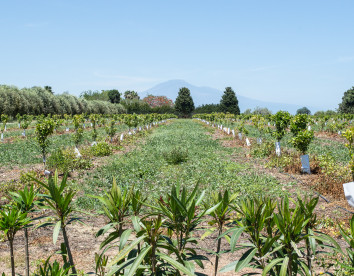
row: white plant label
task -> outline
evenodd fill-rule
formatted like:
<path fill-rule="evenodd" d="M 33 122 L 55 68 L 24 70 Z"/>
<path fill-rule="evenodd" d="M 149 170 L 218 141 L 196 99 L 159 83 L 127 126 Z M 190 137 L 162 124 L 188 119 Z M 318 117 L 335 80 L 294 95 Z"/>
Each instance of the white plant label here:
<path fill-rule="evenodd" d="M 235 131 L 233 129 L 232 132 L 233 137 L 235 137 Z"/>
<path fill-rule="evenodd" d="M 309 157 L 308 155 L 303 155 L 301 156 L 302 172 L 306 173 L 311 174 L 310 166 Z"/>
<path fill-rule="evenodd" d="M 268 122 L 268 126 L 270 126 L 270 122 Z"/>
<path fill-rule="evenodd" d="M 26 136 L 25 129 L 22 134 L 22 136 L 26 137 L 24 136 Z"/>
<path fill-rule="evenodd" d="M 275 144 L 276 148 L 276 155 L 278 156 L 282 155 L 281 154 L 280 142 L 276 142 Z"/>
<path fill-rule="evenodd" d="M 70 131 L 69 130 L 69 128 L 66 128 L 66 132 Z"/>
<path fill-rule="evenodd" d="M 91 142 L 91 146 L 97 145 L 97 142 L 95 140 L 92 144 Z"/>
<path fill-rule="evenodd" d="M 311 131 L 311 126 L 308 126 L 308 130 Z"/>
<path fill-rule="evenodd" d="M 20 122 L 18 125 L 18 128 L 20 128 Z"/>
<path fill-rule="evenodd" d="M 257 144 L 262 144 L 262 138 L 257 138 Z"/>
<path fill-rule="evenodd" d="M 140 132 L 142 130 L 140 126 L 139 129 Z"/>
<path fill-rule="evenodd" d="M 246 138 L 246 144 L 247 146 L 251 146 L 251 144 L 248 138 Z"/>
<path fill-rule="evenodd" d="M 349 182 L 351 183 L 347 183 L 343 184 L 344 193 L 348 203 L 350 206 L 354 207 L 354 182 Z"/>
<path fill-rule="evenodd" d="M 75 147 L 75 152 L 77 157 L 80 158 L 82 156 L 78 149 Z"/>
<path fill-rule="evenodd" d="M 1 140 L 3 140 L 4 136 L 3 138 L 3 133 L 1 133 Z"/>
<path fill-rule="evenodd" d="M 46 170 L 44 172 L 45 175 L 49 176 L 51 173 L 50 171 Z"/>
<path fill-rule="evenodd" d="M 230 128 L 227 129 L 227 133 L 229 136 L 230 132 Z"/>
<path fill-rule="evenodd" d="M 6 133 L 7 128 L 6 124 L 4 130 Z"/>
<path fill-rule="evenodd" d="M 238 133 L 238 136 L 241 141 L 242 139 L 242 133 Z"/>
<path fill-rule="evenodd" d="M 93 123 L 91 123 L 91 127 L 93 127 Z"/>
<path fill-rule="evenodd" d="M 341 131 L 338 131 L 338 135 L 341 135 Z"/>
<path fill-rule="evenodd" d="M 120 139 L 121 142 L 123 140 L 124 134 L 121 134 Z"/>
<path fill-rule="evenodd" d="M 128 134 L 131 135 L 132 135 L 131 131 L 129 131 Z"/>

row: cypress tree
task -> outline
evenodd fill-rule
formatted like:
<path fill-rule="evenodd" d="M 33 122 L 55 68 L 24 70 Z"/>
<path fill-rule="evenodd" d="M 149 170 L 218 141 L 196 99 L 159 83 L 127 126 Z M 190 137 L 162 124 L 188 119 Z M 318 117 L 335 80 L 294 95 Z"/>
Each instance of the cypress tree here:
<path fill-rule="evenodd" d="M 191 113 L 193 112 L 195 108 L 193 100 L 190 94 L 190 90 L 188 88 L 184 87 L 180 88 L 178 95 L 175 102 L 175 109 L 180 115 L 181 116 L 187 118 L 185 117 L 190 117 Z"/>
<path fill-rule="evenodd" d="M 225 113 L 227 112 L 238 115 L 240 114 L 240 110 L 238 105 L 238 101 L 234 91 L 233 91 L 231 87 L 226 87 L 224 93 L 220 102 L 220 110 Z"/>
<path fill-rule="evenodd" d="M 352 89 L 347 90 L 342 98 L 342 103 L 339 104 L 338 112 L 341 113 L 349 113 L 354 114 L 354 87 L 350 88 Z"/>

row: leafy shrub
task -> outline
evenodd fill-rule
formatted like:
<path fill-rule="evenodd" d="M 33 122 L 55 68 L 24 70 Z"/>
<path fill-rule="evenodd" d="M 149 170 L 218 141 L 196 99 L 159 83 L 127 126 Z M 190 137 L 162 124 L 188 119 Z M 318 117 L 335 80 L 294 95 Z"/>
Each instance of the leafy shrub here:
<path fill-rule="evenodd" d="M 112 148 L 105 142 L 99 142 L 91 147 L 90 148 L 90 154 L 93 156 L 97 157 L 108 156 L 112 154 Z"/>
<path fill-rule="evenodd" d="M 314 132 L 311 130 L 303 130 L 299 132 L 298 132 L 296 136 L 291 139 L 291 143 L 298 151 L 304 155 L 306 153 L 311 142 L 314 138 Z"/>
<path fill-rule="evenodd" d="M 269 141 L 265 141 L 261 144 L 254 144 L 251 149 L 251 154 L 252 156 L 262 158 L 270 156 L 274 151 L 274 143 L 273 143 Z"/>
<path fill-rule="evenodd" d="M 89 158 L 84 156 L 80 158 L 77 158 L 75 153 L 73 149 L 67 149 L 63 150 L 59 149 L 57 150 L 51 154 L 47 161 L 47 165 L 50 169 L 55 170 L 57 170 L 62 173 L 70 172 L 77 169 L 88 169 L 92 167 L 92 164 Z"/>
<path fill-rule="evenodd" d="M 181 163 L 187 161 L 188 157 L 188 151 L 184 150 L 183 149 L 179 147 L 176 147 L 171 150 L 163 153 L 163 156 L 167 163 L 174 165 L 180 164 Z"/>
<path fill-rule="evenodd" d="M 275 131 L 269 131 L 271 132 L 273 137 L 278 141 L 279 141 L 283 138 L 286 133 L 286 130 L 289 124 L 291 119 L 291 115 L 288 112 L 284 111 L 279 111 L 271 117 L 271 120 L 274 121 L 275 125 Z"/>

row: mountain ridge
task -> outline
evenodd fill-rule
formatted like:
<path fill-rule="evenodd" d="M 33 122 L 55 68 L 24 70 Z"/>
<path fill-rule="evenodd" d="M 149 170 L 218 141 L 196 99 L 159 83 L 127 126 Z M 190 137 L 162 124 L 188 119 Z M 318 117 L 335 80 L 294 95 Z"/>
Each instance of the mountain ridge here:
<path fill-rule="evenodd" d="M 156 85 L 151 88 L 139 93 L 142 98 L 150 94 L 157 96 L 165 96 L 175 101 L 178 94 L 179 89 L 182 87 L 187 87 L 191 91 L 191 95 L 193 99 L 194 103 L 196 107 L 205 104 L 214 104 L 219 103 L 222 96 L 223 92 L 215 88 L 204 86 L 196 86 L 185 81 L 181 79 L 177 79 L 173 80 L 169 80 Z M 274 113 L 280 110 L 285 110 L 293 114 L 295 114 L 298 109 L 304 107 L 299 105 L 294 104 L 271 102 L 263 101 L 252 98 L 247 97 L 236 93 L 236 96 L 239 102 L 239 106 L 242 113 L 243 112 L 248 109 L 253 110 L 258 107 L 266 107 Z M 306 106 L 311 110 L 312 114 L 319 110 L 319 108 L 311 106 Z"/>

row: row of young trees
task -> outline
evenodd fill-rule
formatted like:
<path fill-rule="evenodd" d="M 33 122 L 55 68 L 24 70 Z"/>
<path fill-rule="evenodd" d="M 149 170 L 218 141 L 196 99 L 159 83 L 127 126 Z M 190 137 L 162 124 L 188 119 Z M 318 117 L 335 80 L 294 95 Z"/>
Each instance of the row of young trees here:
<path fill-rule="evenodd" d="M 354 271 L 353 249 L 354 239 L 354 216 L 350 222 L 350 229 L 349 233 L 339 225 L 341 234 L 346 243 L 347 250 L 345 252 L 334 239 L 316 229 L 317 218 L 315 212 L 319 197 L 290 200 L 286 197 L 280 200 L 264 196 L 248 197 L 243 199 L 228 191 L 215 191 L 207 201 L 204 191 L 200 191 L 197 186 L 190 192 L 179 186 L 173 186 L 170 192 L 148 203 L 146 196 L 133 187 L 121 187 L 113 180 L 112 188 L 101 196 L 89 195 L 101 202 L 107 222 L 97 233 L 95 237 L 103 237 L 99 252 L 95 254 L 96 271 L 90 273 L 101 276 L 120 275 L 207 275 L 195 271 L 197 266 L 204 268 L 203 262 L 211 261 L 206 254 L 200 254 L 195 249 L 200 241 L 196 231 L 206 231 L 202 238 L 217 232 L 216 249 L 209 253 L 214 262 L 214 271 L 208 275 L 216 275 L 220 272 L 231 271 L 240 272 L 245 268 L 262 271 L 262 275 L 314 275 L 319 257 L 324 256 L 330 251 L 338 255 L 337 268 L 349 275 Z M 66 176 L 60 180 L 57 174 L 45 181 L 32 178 L 45 193 L 41 193 L 32 186 L 9 195 L 11 202 L 0 210 L 0 229 L 7 237 L 10 247 L 12 275 L 15 276 L 14 242 L 16 234 L 23 229 L 25 233 L 26 275 L 29 276 L 29 248 L 28 229 L 38 222 L 36 227 L 53 226 L 53 243 L 57 242 L 59 235 L 63 236 L 60 254 L 62 255 L 64 264 L 50 262 L 50 256 L 34 275 L 78 275 L 72 252 L 75 248 L 70 243 L 67 226 L 77 221 L 84 222 L 74 205 L 74 198 L 78 195 L 69 187 Z M 222 240 L 228 241 L 230 252 L 239 251 L 241 256 L 223 268 L 219 269 L 219 261 L 223 256 L 221 245 Z M 38 218 L 33 214 L 40 209 L 51 211 Z M 239 241 L 242 235 L 246 242 Z M 203 222 L 210 226 L 206 230 Z"/>

